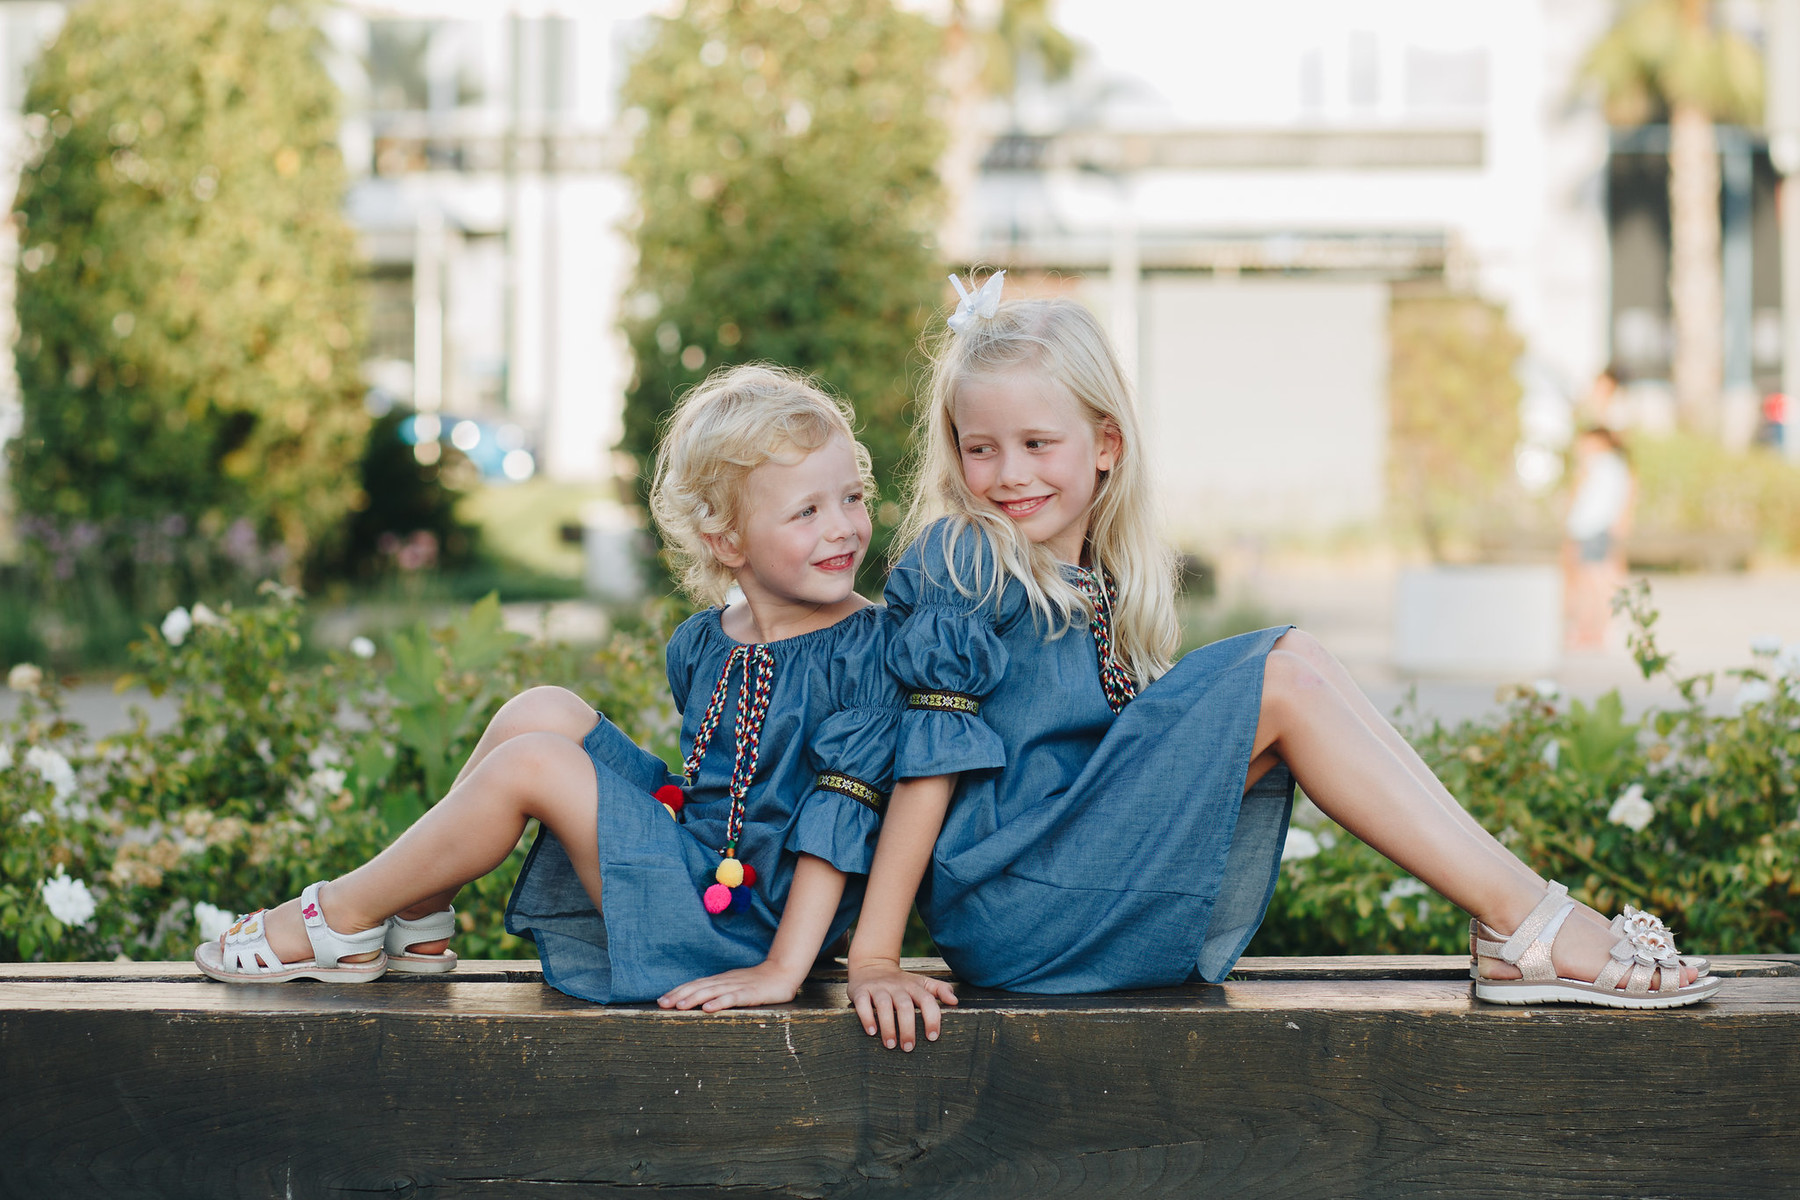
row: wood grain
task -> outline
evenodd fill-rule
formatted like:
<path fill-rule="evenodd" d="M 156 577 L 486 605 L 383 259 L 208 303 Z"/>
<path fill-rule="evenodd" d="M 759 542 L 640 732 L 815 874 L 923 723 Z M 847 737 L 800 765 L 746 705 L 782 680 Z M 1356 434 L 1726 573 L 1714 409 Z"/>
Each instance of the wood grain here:
<path fill-rule="evenodd" d="M 940 1040 L 909 1055 L 884 1051 L 860 1031 L 838 980 L 820 974 L 793 1005 L 712 1015 L 582 1004 L 530 980 L 518 964 L 473 964 L 449 978 L 388 979 L 369 985 L 214 985 L 168 964 L 82 964 L 46 971 L 0 970 L 0 1196 L 605 1196 L 654 1187 L 660 1196 L 1025 1197 L 1151 1195 L 1259 1197 L 1793 1197 L 1800 1174 L 1800 974 L 1789 959 L 1757 959 L 1711 1003 L 1665 1013 L 1475 1005 L 1464 981 L 1439 977 L 1373 978 L 1369 961 L 1259 967 L 1223 985 L 1054 999 L 966 989 Z"/>

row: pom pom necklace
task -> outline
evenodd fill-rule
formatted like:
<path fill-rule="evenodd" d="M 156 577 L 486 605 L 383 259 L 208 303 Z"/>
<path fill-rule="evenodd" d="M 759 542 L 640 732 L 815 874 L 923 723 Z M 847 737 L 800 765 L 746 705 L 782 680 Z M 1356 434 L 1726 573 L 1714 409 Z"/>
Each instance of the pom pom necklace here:
<path fill-rule="evenodd" d="M 701 899 L 707 912 L 715 916 L 748 908 L 756 872 L 736 857 L 744 822 L 746 795 L 757 766 L 761 733 L 772 695 L 774 658 L 764 644 L 738 645 L 733 648 L 705 710 L 692 749 L 684 762 L 685 777 L 691 787 L 727 704 L 734 671 L 741 671 L 734 728 L 734 758 L 729 790 L 731 801 L 726 824 L 726 845 L 719 850 L 723 859 L 713 873 L 711 882 L 702 886 Z M 667 785 L 656 794 L 673 815 L 681 808 L 680 789 Z M 677 793 L 673 803 L 663 794 L 667 792 Z"/>

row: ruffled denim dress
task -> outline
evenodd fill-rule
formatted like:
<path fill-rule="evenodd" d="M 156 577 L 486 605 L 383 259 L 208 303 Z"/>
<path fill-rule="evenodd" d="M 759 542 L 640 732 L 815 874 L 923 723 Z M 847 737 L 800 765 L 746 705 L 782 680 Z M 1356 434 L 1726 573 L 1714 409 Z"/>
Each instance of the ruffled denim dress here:
<path fill-rule="evenodd" d="M 1229 638 L 1192 652 L 1115 713 L 1102 684 L 1096 636 L 1080 626 L 1048 639 L 1018 584 L 1009 582 L 998 596 L 972 598 L 953 584 L 944 551 L 954 518 L 933 525 L 907 552 L 888 580 L 889 664 L 908 696 L 896 756 L 899 779 L 958 773 L 958 784 L 918 900 L 921 913 L 943 956 L 961 978 L 980 986 L 1039 993 L 1075 993 L 1222 980 L 1261 923 L 1277 877 L 1292 799 L 1293 776 L 1279 765 L 1245 793 L 1267 654 L 1286 626 Z M 979 585 L 990 578 L 992 552 L 981 532 L 965 527 L 955 542 L 957 579 Z"/>
<path fill-rule="evenodd" d="M 683 715 L 682 747 L 690 753 L 709 708 L 717 708 L 713 730 L 677 821 L 652 795 L 663 784 L 685 785 L 660 759 L 635 745 L 602 715 L 584 741 L 597 779 L 597 832 L 604 910 L 596 912 L 555 835 L 541 830 L 516 883 L 505 919 L 509 930 L 536 940 L 546 981 L 569 995 L 600 1002 L 643 1002 L 695 978 L 764 961 L 784 908 L 799 853 L 815 854 L 851 876 L 826 941 L 840 937 L 858 912 L 891 777 L 902 699 L 883 662 L 886 627 L 881 608 L 872 605 L 823 630 L 746 649 L 723 631 L 718 608 L 698 613 L 679 627 L 666 649 L 667 674 L 674 702 Z M 736 857 L 756 870 L 748 908 L 710 915 L 701 902 L 726 846 L 732 774 L 748 761 L 739 749 L 740 706 L 756 748 Z M 772 660 L 766 715 L 755 721 L 755 689 L 744 685 L 745 656 L 761 650 Z"/>

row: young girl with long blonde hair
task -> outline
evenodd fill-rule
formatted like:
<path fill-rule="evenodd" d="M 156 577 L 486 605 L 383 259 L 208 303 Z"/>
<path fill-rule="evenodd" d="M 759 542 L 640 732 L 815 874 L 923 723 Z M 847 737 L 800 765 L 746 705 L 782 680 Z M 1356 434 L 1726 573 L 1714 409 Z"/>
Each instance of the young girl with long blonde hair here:
<path fill-rule="evenodd" d="M 1631 910 L 1611 923 L 1535 874 L 1469 816 L 1317 641 L 1287 626 L 1218 641 L 1176 661 L 1175 559 L 1157 537 L 1143 435 L 1119 361 L 1093 316 L 1067 299 L 1000 302 L 998 275 L 960 305 L 938 350 L 921 428 L 921 465 L 902 554 L 889 579 L 890 665 L 908 696 L 895 759 L 897 778 L 850 957 L 851 996 L 868 1032 L 911 1049 L 916 1008 L 934 1038 L 949 985 L 900 971 L 897 951 L 913 897 L 942 954 L 963 981 L 1025 992 L 1086 992 L 1223 979 L 1258 928 L 1276 881 L 1295 778 L 1325 813 L 1471 914 L 1473 987 L 1484 1001 L 1665 1007 L 1701 1001 L 1719 987 L 1699 960 L 1679 961 L 1660 922 Z"/>
<path fill-rule="evenodd" d="M 852 590 L 870 539 L 868 454 L 854 438 L 846 410 L 799 375 L 762 365 L 721 372 L 680 402 L 661 447 L 651 505 L 691 595 L 710 605 L 677 628 L 667 650 L 668 679 L 682 722 L 685 771 L 676 775 L 573 693 L 558 687 L 531 688 L 499 709 L 448 794 L 374 860 L 269 911 L 258 910 L 195 952 L 202 971 L 227 983 L 284 982 L 298 977 L 360 983 L 392 970 L 420 973 L 454 969 L 452 901 L 462 885 L 503 863 L 533 817 L 543 826 L 508 906 L 508 929 L 536 938 L 546 982 L 576 997 L 603 1002 L 658 1000 L 664 1007 L 716 1009 L 791 1000 L 823 945 L 841 935 L 854 915 L 889 783 L 900 699 L 883 663 L 883 613 Z"/>

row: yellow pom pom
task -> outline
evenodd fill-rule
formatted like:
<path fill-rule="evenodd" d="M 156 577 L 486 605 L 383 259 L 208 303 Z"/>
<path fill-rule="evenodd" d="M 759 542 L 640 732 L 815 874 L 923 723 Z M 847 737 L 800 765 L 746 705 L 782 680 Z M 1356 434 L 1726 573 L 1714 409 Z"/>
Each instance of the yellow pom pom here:
<path fill-rule="evenodd" d="M 675 810 L 669 804 L 663 804 L 662 806 L 672 819 L 678 820 Z"/>
<path fill-rule="evenodd" d="M 715 871 L 715 878 L 717 882 L 729 888 L 735 888 L 743 882 L 743 865 L 734 858 L 726 858 Z"/>

